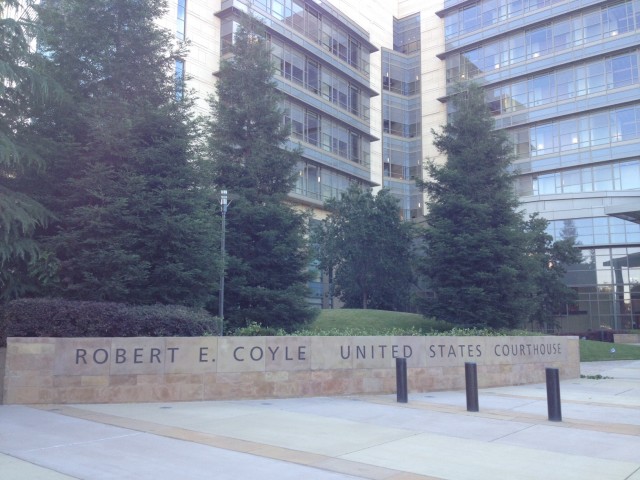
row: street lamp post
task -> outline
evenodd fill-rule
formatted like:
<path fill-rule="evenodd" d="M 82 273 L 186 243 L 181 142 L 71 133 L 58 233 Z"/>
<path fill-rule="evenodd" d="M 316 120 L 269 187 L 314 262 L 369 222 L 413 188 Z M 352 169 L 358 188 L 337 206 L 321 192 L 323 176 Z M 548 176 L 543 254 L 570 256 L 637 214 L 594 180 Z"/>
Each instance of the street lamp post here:
<path fill-rule="evenodd" d="M 218 315 L 220 319 L 220 324 L 219 335 L 222 336 L 224 324 L 224 297 L 225 275 L 225 257 L 226 251 L 225 247 L 226 227 L 226 216 L 228 205 L 228 194 L 227 190 L 222 190 L 220 201 L 222 218 L 221 227 L 221 269 L 219 287 L 219 306 Z"/>

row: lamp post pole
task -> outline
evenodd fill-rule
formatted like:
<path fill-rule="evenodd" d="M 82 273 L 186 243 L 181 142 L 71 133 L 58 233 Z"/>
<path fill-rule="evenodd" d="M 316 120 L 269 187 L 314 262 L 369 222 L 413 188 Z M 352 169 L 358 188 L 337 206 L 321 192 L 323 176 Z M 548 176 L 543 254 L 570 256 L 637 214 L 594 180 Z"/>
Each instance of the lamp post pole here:
<path fill-rule="evenodd" d="M 224 318 L 224 297 L 225 275 L 225 258 L 226 250 L 225 246 L 226 228 L 226 216 L 228 205 L 228 194 L 227 190 L 222 190 L 220 201 L 222 218 L 221 227 L 221 269 L 219 287 L 219 306 L 218 315 L 220 319 L 220 324 L 219 335 L 223 336 Z"/>

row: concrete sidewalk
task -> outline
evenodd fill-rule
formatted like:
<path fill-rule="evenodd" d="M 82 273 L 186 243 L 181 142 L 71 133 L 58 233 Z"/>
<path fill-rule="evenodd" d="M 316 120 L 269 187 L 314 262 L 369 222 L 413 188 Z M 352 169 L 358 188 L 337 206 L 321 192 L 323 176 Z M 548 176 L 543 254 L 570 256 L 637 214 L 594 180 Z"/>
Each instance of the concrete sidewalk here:
<path fill-rule="evenodd" d="M 640 480 L 640 361 L 614 361 L 582 364 L 582 375 L 610 377 L 564 380 L 561 384 L 563 422 L 549 422 L 547 418 L 546 388 L 544 384 L 484 389 L 479 392 L 480 413 L 467 413 L 465 391 L 409 394 L 409 404 L 397 404 L 395 396 L 349 397 L 179 403 L 22 406 L 0 406 L 0 476 L 1 480 L 24 479 L 279 479 L 380 479 L 399 480 L 422 479 L 547 479 Z"/>

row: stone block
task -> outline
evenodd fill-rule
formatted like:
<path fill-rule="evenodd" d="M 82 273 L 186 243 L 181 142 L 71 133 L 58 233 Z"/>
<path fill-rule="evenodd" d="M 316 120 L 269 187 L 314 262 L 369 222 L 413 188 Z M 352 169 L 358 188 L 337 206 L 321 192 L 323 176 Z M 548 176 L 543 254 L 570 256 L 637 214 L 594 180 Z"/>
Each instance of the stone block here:
<path fill-rule="evenodd" d="M 110 372 L 111 339 L 107 338 L 55 338 L 55 350 L 56 354 L 53 364 L 53 375 L 108 375 Z"/>
<path fill-rule="evenodd" d="M 310 337 L 266 337 L 266 371 L 280 371 L 311 370 L 311 350 Z"/>
<path fill-rule="evenodd" d="M 208 336 L 210 337 L 174 337 L 166 338 L 166 348 L 168 353 L 165 357 L 164 372 L 170 374 L 209 373 L 213 373 L 217 372 L 219 361 L 218 344 L 219 346 L 219 337 Z"/>

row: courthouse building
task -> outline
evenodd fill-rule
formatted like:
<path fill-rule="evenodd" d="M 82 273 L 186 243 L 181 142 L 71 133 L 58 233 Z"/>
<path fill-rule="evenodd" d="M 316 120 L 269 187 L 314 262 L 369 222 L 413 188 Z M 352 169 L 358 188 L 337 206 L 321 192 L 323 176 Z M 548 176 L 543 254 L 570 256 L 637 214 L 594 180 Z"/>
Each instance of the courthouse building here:
<path fill-rule="evenodd" d="M 472 80 L 482 85 L 497 127 L 505 130 L 513 141 L 517 179 L 515 187 L 525 210 L 550 220 L 549 231 L 556 239 L 573 236 L 583 251 L 583 262 L 571 268 L 566 280 L 578 293 L 577 301 L 557 316 L 563 332 L 638 327 L 640 316 L 640 0 L 240 0 L 169 0 L 169 12 L 161 23 L 175 32 L 177 40 L 190 40 L 189 54 L 176 64 L 177 83 L 198 92 L 200 108 L 206 109 L 206 97 L 215 91 L 215 74 L 232 41 L 238 12 L 250 12 L 266 23 L 279 90 L 283 91 L 283 119 L 291 128 L 291 144 L 303 146 L 303 160 L 298 166 L 298 180 L 290 196 L 293 202 L 321 213 L 323 202 L 345 190 L 352 181 L 365 186 L 389 188 L 399 201 L 402 217 L 420 223 L 427 207 L 413 180 L 421 175 L 424 158 L 440 159 L 433 146 L 431 131 L 446 123 L 448 95 L 456 82 Z M 326 306 L 327 294 L 321 281 L 314 285 L 317 304 Z"/>

